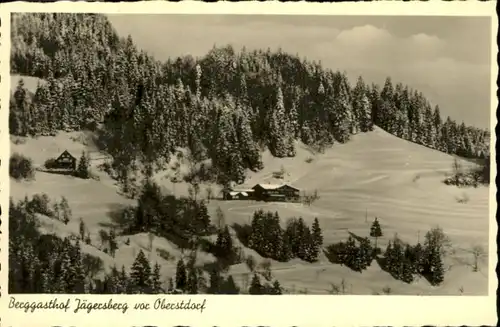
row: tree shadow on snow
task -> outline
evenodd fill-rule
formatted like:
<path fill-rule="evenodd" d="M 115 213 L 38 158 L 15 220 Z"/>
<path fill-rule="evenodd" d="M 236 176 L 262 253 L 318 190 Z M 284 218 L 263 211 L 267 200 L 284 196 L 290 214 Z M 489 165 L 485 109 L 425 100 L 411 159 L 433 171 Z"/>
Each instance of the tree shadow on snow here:
<path fill-rule="evenodd" d="M 133 206 L 126 205 L 116 203 L 108 205 L 107 215 L 111 220 L 111 222 L 102 222 L 98 224 L 101 226 L 107 228 L 115 228 L 120 230 L 123 235 L 127 233 L 134 217 L 133 215 L 135 210 Z"/>
<path fill-rule="evenodd" d="M 75 171 L 71 170 L 61 169 L 52 169 L 38 168 L 37 171 L 43 173 L 51 174 L 56 175 L 71 176 L 76 178 L 75 173 L 76 175 Z"/>
<path fill-rule="evenodd" d="M 388 269 L 386 261 L 387 260 L 383 257 L 378 256 L 374 258 L 376 259 L 375 260 L 382 270 L 390 274 L 391 274 L 389 270 Z"/>

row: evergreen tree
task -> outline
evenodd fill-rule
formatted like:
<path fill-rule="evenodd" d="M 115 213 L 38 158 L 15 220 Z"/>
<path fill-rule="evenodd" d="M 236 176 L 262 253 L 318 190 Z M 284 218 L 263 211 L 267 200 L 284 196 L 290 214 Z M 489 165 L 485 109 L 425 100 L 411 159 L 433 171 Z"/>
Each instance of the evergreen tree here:
<path fill-rule="evenodd" d="M 255 273 L 252 279 L 251 284 L 249 288 L 249 294 L 254 295 L 259 295 L 263 294 L 263 287 L 260 280 L 259 276 L 256 274 Z"/>
<path fill-rule="evenodd" d="M 380 224 L 377 217 L 376 217 L 372 224 L 370 231 L 370 236 L 375 238 L 375 249 L 377 249 L 377 242 L 378 238 L 383 236 L 383 235 Z"/>
<path fill-rule="evenodd" d="M 305 261 L 312 261 L 311 253 L 312 239 L 310 230 L 308 226 L 304 222 L 303 218 L 301 216 L 297 222 L 297 231 L 296 229 L 298 240 L 297 238 L 298 246 L 298 251 L 297 256 L 301 259 Z"/>
<path fill-rule="evenodd" d="M 80 218 L 79 230 L 80 238 L 83 241 L 85 237 L 85 233 L 86 229 L 85 225 L 82 219 Z"/>
<path fill-rule="evenodd" d="M 406 268 L 410 271 L 412 275 L 417 273 L 416 259 L 415 252 L 415 248 L 408 244 L 405 246 L 404 253 L 404 258 L 405 264 L 408 266 Z"/>
<path fill-rule="evenodd" d="M 90 165 L 89 159 L 85 152 L 82 152 L 82 154 L 79 161 L 77 169 L 77 176 L 81 178 L 86 179 L 90 178 L 90 173 L 89 169 Z"/>
<path fill-rule="evenodd" d="M 425 267 L 425 263 L 424 250 L 420 243 L 417 243 L 412 250 L 412 257 L 414 262 L 415 272 L 419 274 L 423 274 Z"/>
<path fill-rule="evenodd" d="M 36 293 L 52 293 L 50 282 L 50 278 L 47 270 L 42 270 L 40 277 L 38 292 Z"/>
<path fill-rule="evenodd" d="M 186 290 L 189 294 L 198 294 L 198 273 L 196 268 L 192 266 L 191 266 L 188 271 Z"/>
<path fill-rule="evenodd" d="M 54 218 L 58 220 L 61 220 L 61 208 L 60 203 L 56 202 L 54 202 L 52 211 L 53 211 Z"/>
<path fill-rule="evenodd" d="M 170 294 L 172 294 L 174 291 L 174 282 L 172 278 L 169 278 L 168 283 L 167 293 Z"/>
<path fill-rule="evenodd" d="M 393 246 L 391 254 L 391 266 L 389 266 L 389 270 L 393 275 L 394 277 L 398 279 L 402 279 L 403 274 L 404 270 L 404 249 L 402 243 L 397 236 L 395 236 L 393 242 Z"/>
<path fill-rule="evenodd" d="M 312 255 L 313 260 L 317 260 L 323 244 L 323 238 L 321 229 L 319 223 L 317 216 L 314 220 L 312 227 Z"/>
<path fill-rule="evenodd" d="M 82 294 L 87 293 L 86 276 L 82 258 L 81 249 L 79 240 L 77 240 L 75 246 L 73 246 L 70 254 L 71 258 L 74 268 L 74 280 L 73 289 L 74 293 L 78 294 Z"/>
<path fill-rule="evenodd" d="M 240 150 L 242 154 L 242 160 L 248 163 L 250 169 L 254 171 L 262 170 L 263 166 L 260 151 L 257 145 L 254 140 L 254 136 L 251 127 L 251 123 L 247 113 L 243 110 L 249 110 L 249 108 L 244 108 L 238 107 L 238 110 L 235 111 L 235 117 L 236 125 L 235 127 L 237 135 L 238 142 L 241 148 Z"/>
<path fill-rule="evenodd" d="M 151 282 L 151 269 L 150 264 L 143 251 L 141 249 L 131 268 L 131 272 L 130 276 L 133 287 L 135 293 L 146 294 L 151 294 L 152 287 Z"/>
<path fill-rule="evenodd" d="M 412 264 L 409 260 L 405 259 L 402 263 L 402 271 L 401 280 L 407 283 L 412 283 L 414 279 L 413 271 L 414 271 Z"/>
<path fill-rule="evenodd" d="M 208 290 L 209 295 L 210 294 L 220 294 L 221 290 L 222 278 L 221 279 L 220 273 L 218 269 L 215 268 L 210 271 L 210 282 Z"/>
<path fill-rule="evenodd" d="M 393 245 L 391 241 L 389 240 L 388 244 L 384 253 L 384 264 L 385 268 L 389 271 L 391 271 L 391 267 L 393 266 L 394 262 L 394 258 Z"/>
<path fill-rule="evenodd" d="M 178 289 L 183 291 L 186 289 L 187 283 L 187 274 L 185 265 L 182 259 L 179 259 L 176 270 L 176 279 L 175 277 L 176 289 Z"/>
<path fill-rule="evenodd" d="M 353 117 L 351 104 L 350 103 L 348 86 L 345 81 L 348 77 L 340 76 L 342 81 L 337 84 L 339 84 L 337 92 L 337 96 L 333 99 L 336 117 L 333 120 L 334 131 L 333 135 L 338 142 L 343 143 L 347 142 L 350 138 L 350 133 L 352 133 L 352 123 Z"/>
<path fill-rule="evenodd" d="M 276 295 L 282 295 L 283 290 L 278 280 L 275 280 L 273 284 L 273 285 L 272 289 L 271 294 Z"/>
<path fill-rule="evenodd" d="M 424 143 L 423 145 L 433 148 L 436 147 L 434 143 L 436 138 L 436 128 L 434 122 L 434 116 L 431 107 L 429 103 L 427 103 L 424 108 L 423 117 L 423 121 L 424 135 L 423 139 Z"/>
<path fill-rule="evenodd" d="M 288 125 L 287 117 L 285 111 L 282 89 L 278 86 L 276 93 L 276 109 L 270 110 L 269 115 L 268 124 L 269 124 L 268 128 L 270 133 L 269 140 L 269 147 L 274 156 L 279 157 L 287 157 L 290 151 L 293 151 L 293 144 L 291 150 L 290 147 L 289 140 L 290 136 L 287 129 Z"/>
<path fill-rule="evenodd" d="M 254 212 L 251 224 L 251 233 L 249 239 L 249 247 L 257 251 L 257 252 L 261 252 L 263 248 L 264 241 L 264 219 L 265 219 L 263 210 L 259 210 Z"/>
<path fill-rule="evenodd" d="M 292 250 L 292 246 L 293 240 L 287 232 L 288 231 L 284 231 L 283 235 L 283 239 L 281 247 L 281 253 L 279 259 L 280 261 L 285 262 L 289 261 L 290 259 L 294 257 L 293 251 Z"/>
<path fill-rule="evenodd" d="M 371 131 L 373 128 L 372 115 L 371 108 L 371 104 L 368 97 L 368 91 L 366 86 L 361 76 L 357 79 L 357 83 L 353 91 L 353 109 L 356 119 L 359 123 L 360 131 L 365 132 Z"/>
<path fill-rule="evenodd" d="M 218 233 L 216 244 L 216 253 L 217 257 L 224 259 L 229 260 L 233 252 L 233 245 L 231 236 L 229 230 L 228 226 L 226 225 L 223 230 Z"/>
<path fill-rule="evenodd" d="M 297 107 L 295 103 L 292 103 L 291 107 L 290 108 L 288 116 L 289 118 L 289 123 L 290 123 L 289 127 L 292 134 L 293 139 L 300 137 L 299 118 L 297 110 Z"/>
<path fill-rule="evenodd" d="M 19 135 L 26 136 L 29 130 L 28 124 L 30 120 L 29 113 L 29 106 L 27 92 L 26 88 L 24 86 L 24 80 L 20 79 L 17 86 L 16 90 L 13 96 L 15 100 L 16 114 L 12 115 L 18 115 L 16 119 L 18 123 L 17 126 L 18 130 L 14 130 L 14 132 L 18 132 Z"/>
<path fill-rule="evenodd" d="M 443 125 L 442 119 L 440 114 L 440 110 L 439 106 L 436 105 L 433 114 L 433 128 L 435 133 L 433 142 L 434 148 L 440 151 L 443 151 L 444 149 L 442 142 L 442 123 Z"/>
<path fill-rule="evenodd" d="M 113 258 L 115 255 L 116 251 L 118 247 L 116 239 L 116 235 L 114 229 L 111 229 L 109 235 L 108 242 L 109 240 L 109 248 L 110 254 Z"/>
<path fill-rule="evenodd" d="M 239 289 L 236 285 L 232 276 L 233 275 L 229 275 L 227 279 L 223 284 L 222 288 L 221 289 L 221 294 L 239 294 Z"/>
<path fill-rule="evenodd" d="M 130 227 L 132 231 L 144 232 L 149 231 L 155 231 L 159 229 L 160 221 L 160 217 L 163 216 L 162 207 L 162 202 L 163 198 L 159 187 L 155 182 L 148 178 L 144 182 L 137 204 L 136 213 L 133 221 Z M 172 221 L 168 220 L 163 220 L 163 230 L 169 231 L 173 227 Z M 192 212 L 190 212 L 189 222 L 192 222 Z M 193 224 L 189 225 L 193 227 Z"/>
<path fill-rule="evenodd" d="M 266 231 L 266 241 L 269 245 L 269 253 L 268 257 L 275 259 L 279 259 L 279 258 L 282 253 L 283 239 L 283 231 L 280 224 L 280 218 L 278 212 L 275 212 L 273 215 L 269 214 L 267 222 Z"/>
<path fill-rule="evenodd" d="M 441 255 L 438 251 L 434 250 L 431 250 L 429 256 L 429 265 L 428 278 L 431 284 L 434 285 L 438 285 L 442 283 L 444 279 L 444 268 L 442 259 Z"/>
<path fill-rule="evenodd" d="M 352 255 L 350 256 L 349 263 L 349 267 L 354 270 L 360 272 L 365 268 L 366 262 L 365 254 L 361 252 L 359 247 L 354 246 L 352 249 Z"/>
<path fill-rule="evenodd" d="M 72 213 L 68 203 L 67 199 L 63 196 L 59 207 L 62 212 L 62 220 L 66 226 L 69 222 L 71 218 Z"/>
<path fill-rule="evenodd" d="M 373 250 L 368 239 L 369 238 L 365 238 L 360 241 L 359 250 L 358 250 L 361 260 L 361 269 L 365 269 L 365 268 L 370 266 L 372 262 L 373 258 Z"/>
<path fill-rule="evenodd" d="M 122 264 L 121 270 L 119 274 L 118 279 L 117 291 L 120 295 L 121 294 L 129 293 L 130 291 L 134 291 L 134 287 L 133 283 L 134 283 L 133 279 L 130 279 L 125 270 L 125 268 Z"/>
<path fill-rule="evenodd" d="M 200 203 L 196 204 L 197 209 L 196 220 L 194 224 L 197 227 L 195 231 L 196 234 L 200 233 L 201 234 L 205 234 L 208 230 L 210 226 L 210 217 L 208 213 L 207 207 L 204 201 L 200 201 Z"/>

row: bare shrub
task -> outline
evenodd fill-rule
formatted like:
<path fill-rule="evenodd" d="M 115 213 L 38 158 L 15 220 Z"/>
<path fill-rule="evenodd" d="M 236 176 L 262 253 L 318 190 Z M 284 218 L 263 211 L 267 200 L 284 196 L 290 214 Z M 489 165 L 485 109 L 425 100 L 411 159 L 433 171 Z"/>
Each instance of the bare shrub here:
<path fill-rule="evenodd" d="M 56 168 L 56 159 L 54 158 L 49 158 L 45 161 L 44 166 L 45 168 L 50 169 Z"/>
<path fill-rule="evenodd" d="M 89 232 L 85 238 L 85 243 L 88 245 L 92 245 L 92 243 L 90 234 Z M 106 252 L 107 254 L 107 251 L 103 251 Z M 105 250 L 107 250 L 106 248 Z"/>
<path fill-rule="evenodd" d="M 16 145 L 25 144 L 26 142 L 26 138 L 21 137 L 17 136 L 12 136 L 11 139 L 12 143 L 14 143 Z"/>
<path fill-rule="evenodd" d="M 9 171 L 10 176 L 18 180 L 26 179 L 29 180 L 34 178 L 35 173 L 35 169 L 34 169 L 32 160 L 29 158 L 15 152 L 10 158 Z"/>
<path fill-rule="evenodd" d="M 315 190 L 311 193 L 303 192 L 302 196 L 301 198 L 303 203 L 309 206 L 310 206 L 315 202 L 320 199 L 320 198 L 319 194 L 317 190 Z"/>
<path fill-rule="evenodd" d="M 54 212 L 51 210 L 50 205 L 50 200 L 49 196 L 45 193 L 41 193 L 43 194 L 35 194 L 32 198 L 27 205 L 27 210 L 31 212 L 39 213 L 54 218 Z"/>
<path fill-rule="evenodd" d="M 342 294 L 346 294 L 346 282 L 344 278 L 342 278 L 340 285 L 341 286 L 341 290 Z"/>
<path fill-rule="evenodd" d="M 100 230 L 99 231 L 99 235 L 102 247 L 105 247 L 109 241 L 110 240 L 110 236 L 109 236 L 108 232 L 102 229 Z"/>
<path fill-rule="evenodd" d="M 210 202 L 211 199 L 213 199 L 214 192 L 212 187 L 211 186 L 207 186 L 205 190 L 206 194 L 207 201 Z"/>
<path fill-rule="evenodd" d="M 270 260 L 266 259 L 260 264 L 261 272 L 262 276 L 268 281 L 271 281 L 272 279 L 272 274 L 271 267 L 272 265 Z"/>
<path fill-rule="evenodd" d="M 89 141 L 88 137 L 84 134 L 82 133 L 80 133 L 76 136 L 71 136 L 70 139 L 74 142 L 79 143 L 83 145 L 88 146 L 89 142 Z"/>
<path fill-rule="evenodd" d="M 472 186 L 476 188 L 482 183 L 489 183 L 489 166 L 487 161 L 477 168 L 465 170 L 463 168 L 459 161 L 455 159 L 452 166 L 452 171 L 451 175 L 447 176 L 443 182 L 448 185 L 454 185 L 460 187 L 470 187 Z"/>
<path fill-rule="evenodd" d="M 225 224 L 225 217 L 224 213 L 220 207 L 217 207 L 216 212 L 216 225 L 219 230 L 221 230 L 224 228 Z"/>
<path fill-rule="evenodd" d="M 279 171 L 276 171 L 272 173 L 273 177 L 273 178 L 280 179 L 284 179 L 284 177 L 286 173 L 286 171 L 282 165 Z"/>
<path fill-rule="evenodd" d="M 473 262 L 473 270 L 474 272 L 478 272 L 479 270 L 479 263 L 482 258 L 487 254 L 485 250 L 482 246 L 478 245 L 476 245 L 472 247 L 471 252 L 473 256 L 474 261 Z"/>
<path fill-rule="evenodd" d="M 152 251 L 153 249 L 153 244 L 155 236 L 154 234 L 150 232 L 148 235 L 148 243 L 149 251 Z"/>
<path fill-rule="evenodd" d="M 389 286 L 385 286 L 382 290 L 383 294 L 388 295 L 392 294 L 392 290 Z"/>
<path fill-rule="evenodd" d="M 460 197 L 456 197 L 457 202 L 459 203 L 466 204 L 468 203 L 470 199 L 468 195 L 464 191 Z"/>
<path fill-rule="evenodd" d="M 246 273 L 244 275 L 243 273 L 242 280 L 242 285 L 244 290 L 248 289 L 250 278 L 250 274 Z"/>
<path fill-rule="evenodd" d="M 330 293 L 328 294 L 336 295 L 340 294 L 341 290 L 340 286 L 339 285 L 334 283 L 330 283 L 331 288 L 330 289 L 328 292 Z"/>
<path fill-rule="evenodd" d="M 198 164 L 192 164 L 190 167 L 188 172 L 181 177 L 180 172 L 178 164 L 172 168 L 175 172 L 175 178 L 179 181 L 184 180 L 184 181 L 193 185 L 195 184 L 199 184 L 202 182 L 208 182 L 212 181 L 214 173 L 214 169 L 209 165 L 204 163 Z"/>
<path fill-rule="evenodd" d="M 236 246 L 238 247 L 234 247 L 233 252 L 234 250 L 234 259 L 233 264 L 236 264 L 241 263 L 245 261 L 245 256 L 243 250 L 241 246 Z"/>
<path fill-rule="evenodd" d="M 441 227 L 438 226 L 433 228 L 428 232 L 426 233 L 425 238 L 425 242 L 427 246 L 430 246 L 437 250 L 444 257 L 454 253 L 454 249 L 453 249 L 451 241 L 447 235 L 446 235 Z"/>
<path fill-rule="evenodd" d="M 104 265 L 102 259 L 93 256 L 85 253 L 83 254 L 82 263 L 84 268 L 85 274 L 91 278 L 92 279 L 100 272 L 104 269 Z"/>
<path fill-rule="evenodd" d="M 157 248 L 156 251 L 160 257 L 167 261 L 173 261 L 175 260 L 175 256 L 174 256 L 169 252 L 166 250 L 159 248 Z"/>
<path fill-rule="evenodd" d="M 256 267 L 256 261 L 254 257 L 250 255 L 248 255 L 246 259 L 246 263 L 248 267 L 251 272 L 254 272 Z"/>

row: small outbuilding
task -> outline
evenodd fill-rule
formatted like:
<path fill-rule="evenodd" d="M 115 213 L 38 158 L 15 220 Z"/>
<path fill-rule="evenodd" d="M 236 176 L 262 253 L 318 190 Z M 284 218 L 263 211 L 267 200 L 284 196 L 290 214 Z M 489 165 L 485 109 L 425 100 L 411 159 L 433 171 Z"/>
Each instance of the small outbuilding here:
<path fill-rule="evenodd" d="M 248 189 L 242 190 L 234 190 L 230 189 L 232 190 L 227 190 L 223 192 L 223 199 L 226 200 L 247 200 L 252 198 L 254 192 L 252 189 L 246 190 Z"/>

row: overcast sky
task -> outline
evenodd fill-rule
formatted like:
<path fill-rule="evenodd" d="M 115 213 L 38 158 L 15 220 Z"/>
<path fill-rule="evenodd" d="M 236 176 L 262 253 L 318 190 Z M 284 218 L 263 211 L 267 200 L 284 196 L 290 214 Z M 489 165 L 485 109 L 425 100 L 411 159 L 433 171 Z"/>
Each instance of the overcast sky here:
<path fill-rule="evenodd" d="M 365 81 L 382 84 L 387 76 L 391 76 L 394 82 L 401 82 L 422 91 L 433 105 L 439 104 L 443 116 L 449 115 L 459 121 L 464 120 L 467 124 L 485 128 L 489 127 L 490 109 L 490 86 L 491 30 L 489 18 L 461 17 L 330 16 L 181 15 L 109 15 L 111 22 L 121 36 L 131 35 L 137 46 L 161 60 L 182 55 L 202 56 L 215 45 L 231 44 L 238 50 L 245 45 L 247 49 L 260 48 L 282 49 L 287 52 L 321 62 L 324 66 L 337 70 L 345 71 L 354 83 L 357 76 L 362 75 Z"/>

